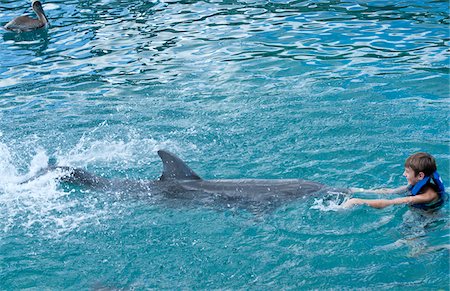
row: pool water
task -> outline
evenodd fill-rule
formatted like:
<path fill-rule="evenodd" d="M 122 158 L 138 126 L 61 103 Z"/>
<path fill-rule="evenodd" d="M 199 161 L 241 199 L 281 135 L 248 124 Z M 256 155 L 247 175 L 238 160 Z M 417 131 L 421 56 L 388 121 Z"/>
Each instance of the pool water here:
<path fill-rule="evenodd" d="M 434 155 L 445 184 L 450 186 L 449 117 L 449 1 L 282 1 L 107 1 L 62 1 L 42 2 L 51 25 L 48 29 L 24 33 L 0 32 L 0 221 L 0 290 L 33 289 L 257 289 L 390 289 L 449 290 L 450 221 L 448 203 L 438 213 L 426 214 L 401 205 L 380 210 L 362 206 L 344 210 L 337 201 L 323 197 L 306 197 L 263 213 L 219 205 L 209 207 L 168 201 L 162 203 L 60 183 L 56 173 L 48 173 L 29 183 L 21 184 L 51 162 L 84 169 L 104 177 L 149 180 L 158 179 L 163 167 L 156 151 L 165 148 L 178 155 L 204 179 L 228 179 L 251 178 L 280 179 L 302 178 L 335 187 L 397 187 L 405 184 L 403 161 L 412 153 L 423 150 Z M 31 10 L 29 1 L 3 1 L 0 5 L 0 24 Z M 355 197 L 380 197 L 364 192 Z"/>

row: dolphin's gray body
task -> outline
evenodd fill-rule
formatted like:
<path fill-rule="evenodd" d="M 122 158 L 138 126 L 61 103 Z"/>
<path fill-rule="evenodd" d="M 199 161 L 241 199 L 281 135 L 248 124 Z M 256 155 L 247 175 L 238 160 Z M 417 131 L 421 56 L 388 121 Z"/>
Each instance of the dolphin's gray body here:
<path fill-rule="evenodd" d="M 344 194 L 346 190 L 333 189 L 319 183 L 298 179 L 285 179 L 281 180 L 269 179 L 247 179 L 225 180 L 204 180 L 185 164 L 180 158 L 165 150 L 159 150 L 158 154 L 163 161 L 163 172 L 159 180 L 148 181 L 124 179 L 109 179 L 92 174 L 82 169 L 66 167 L 53 167 L 48 170 L 62 170 L 61 181 L 102 191 L 131 194 L 132 196 L 161 198 L 166 200 L 189 201 L 194 200 L 199 203 L 208 205 L 220 203 L 230 207 L 237 207 L 251 209 L 273 208 L 287 202 L 312 196 L 320 196 L 332 192 Z"/>

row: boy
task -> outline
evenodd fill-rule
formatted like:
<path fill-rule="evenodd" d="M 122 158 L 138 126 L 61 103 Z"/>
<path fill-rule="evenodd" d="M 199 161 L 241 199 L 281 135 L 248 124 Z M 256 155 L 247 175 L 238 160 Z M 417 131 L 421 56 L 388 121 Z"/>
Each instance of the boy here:
<path fill-rule="evenodd" d="M 436 170 L 437 170 L 435 159 L 428 153 L 419 152 L 408 157 L 405 162 L 405 169 L 403 175 L 407 178 L 408 185 L 393 189 L 384 189 L 368 190 L 357 188 L 351 188 L 352 192 L 368 192 L 380 194 L 396 194 L 408 192 L 406 197 L 391 199 L 366 199 L 352 198 L 342 205 L 346 208 L 356 205 L 364 204 L 376 208 L 383 208 L 391 205 L 400 204 L 408 204 L 413 207 L 428 210 L 434 210 L 440 208 L 444 203 L 446 199 L 446 195 L 444 186 Z"/>

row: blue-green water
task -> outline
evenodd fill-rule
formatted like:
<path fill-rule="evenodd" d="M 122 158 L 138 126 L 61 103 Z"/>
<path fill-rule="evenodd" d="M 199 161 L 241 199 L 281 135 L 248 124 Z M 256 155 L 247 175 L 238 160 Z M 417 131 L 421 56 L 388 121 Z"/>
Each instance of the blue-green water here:
<path fill-rule="evenodd" d="M 399 206 L 378 210 L 365 207 L 346 209 L 317 198 L 307 198 L 283 206 L 270 213 L 256 215 L 245 210 L 159 204 L 62 185 L 50 174 L 24 185 L 18 183 L 46 165 L 50 157 L 60 164 L 78 167 L 112 178 L 157 179 L 162 167 L 155 150 L 165 148 L 181 156 L 203 178 L 303 178 L 338 187 L 395 187 L 405 184 L 402 165 L 405 158 L 413 152 L 426 151 L 434 154 L 445 183 L 449 186 L 449 1 L 432 1 L 84 1 L 57 1 L 43 3 L 52 26 L 47 30 L 21 34 L 0 31 L 0 289 L 96 289 L 100 288 L 154 289 L 390 289 L 449 290 L 449 206 L 430 216 Z M 1 1 L 0 22 L 2 26 L 14 17 L 30 10 L 28 1 Z"/>

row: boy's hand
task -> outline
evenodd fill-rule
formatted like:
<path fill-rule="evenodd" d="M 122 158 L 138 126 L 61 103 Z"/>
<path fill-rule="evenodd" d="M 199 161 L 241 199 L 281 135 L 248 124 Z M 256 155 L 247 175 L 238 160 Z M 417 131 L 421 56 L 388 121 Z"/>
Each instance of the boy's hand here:
<path fill-rule="evenodd" d="M 393 204 L 390 200 L 382 199 L 377 199 L 371 200 L 355 198 L 351 198 L 346 202 L 341 205 L 345 208 L 349 208 L 355 205 L 360 205 L 365 204 L 372 207 L 380 209 Z"/>
<path fill-rule="evenodd" d="M 358 198 L 352 198 L 350 199 L 344 203 L 342 204 L 343 208 L 349 208 L 355 206 L 353 205 L 357 205 L 362 204 L 362 200 Z"/>
<path fill-rule="evenodd" d="M 356 188 L 352 187 L 348 189 L 353 193 L 363 192 L 367 191 L 363 188 Z"/>

